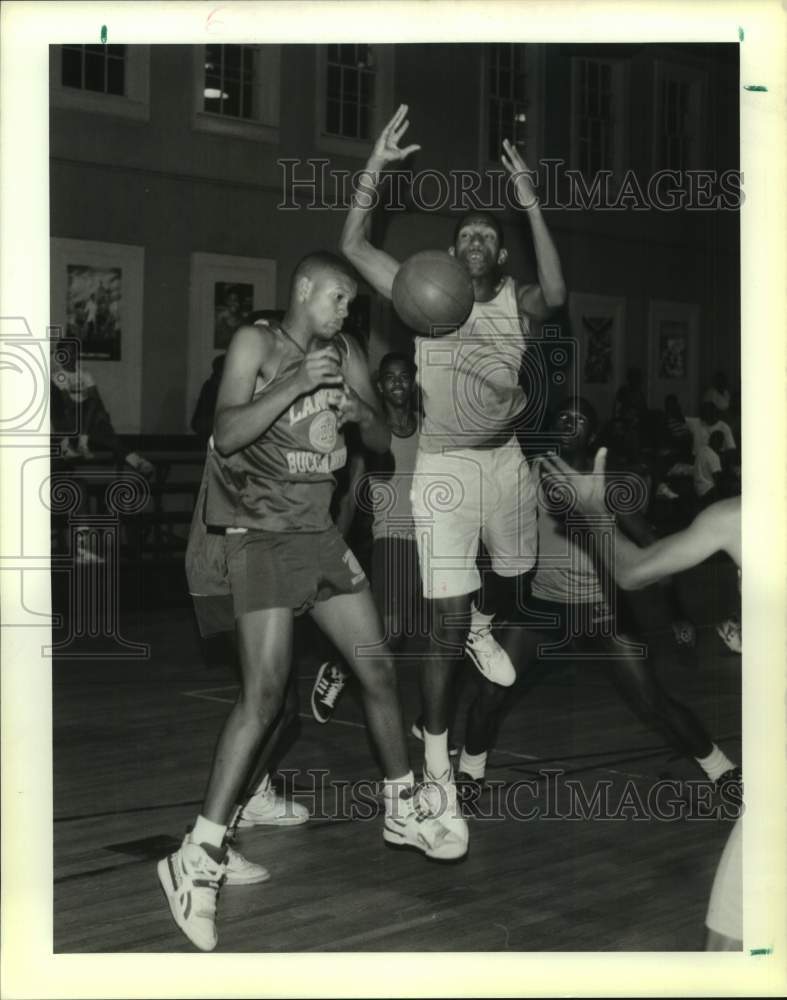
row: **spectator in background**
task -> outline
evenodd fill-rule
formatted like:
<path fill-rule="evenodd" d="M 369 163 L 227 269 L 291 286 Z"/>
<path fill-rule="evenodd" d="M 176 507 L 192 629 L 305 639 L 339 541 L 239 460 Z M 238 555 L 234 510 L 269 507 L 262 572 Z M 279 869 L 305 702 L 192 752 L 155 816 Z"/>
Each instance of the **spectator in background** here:
<path fill-rule="evenodd" d="M 731 401 L 731 393 L 728 379 L 724 371 L 717 371 L 714 375 L 711 384 L 703 394 L 702 401 L 713 403 L 716 407 L 719 413 L 725 413 L 729 410 Z"/>
<path fill-rule="evenodd" d="M 634 367 L 627 369 L 627 381 L 616 392 L 613 410 L 613 420 L 624 420 L 628 422 L 634 421 L 639 422 L 647 412 L 647 402 L 644 387 L 644 378 L 641 369 Z"/>
<path fill-rule="evenodd" d="M 707 506 L 721 498 L 721 492 L 722 464 L 720 456 L 724 446 L 724 434 L 719 430 L 715 430 L 710 435 L 708 444 L 700 446 L 695 457 L 694 470 L 694 484 L 695 492 L 703 507 Z"/>
<path fill-rule="evenodd" d="M 693 443 L 693 437 L 691 429 L 687 423 L 676 395 L 670 394 L 665 397 L 665 433 L 664 444 L 673 460 L 687 462 L 691 458 Z"/>
<path fill-rule="evenodd" d="M 729 425 L 724 421 L 720 419 L 719 411 L 713 402 L 702 402 L 700 409 L 699 417 L 687 417 L 686 422 L 693 434 L 693 453 L 696 458 L 700 448 L 708 444 L 711 434 L 717 430 L 722 433 L 724 442 L 722 451 L 736 451 L 736 444 Z"/>
<path fill-rule="evenodd" d="M 191 428 L 202 443 L 206 445 L 212 433 L 214 416 L 218 392 L 224 367 L 226 354 L 222 353 L 213 359 L 211 376 L 203 383 L 191 422 Z"/>
<path fill-rule="evenodd" d="M 111 451 L 118 467 L 127 464 L 148 478 L 154 475 L 155 467 L 137 452 L 128 450 L 117 436 L 93 375 L 78 362 L 78 353 L 73 342 L 59 341 L 52 361 L 51 390 L 51 414 L 52 430 L 55 435 L 62 435 L 61 456 L 66 459 L 82 458 L 88 460 L 95 458 L 91 447 Z M 72 445 L 76 436 L 76 450 Z"/>

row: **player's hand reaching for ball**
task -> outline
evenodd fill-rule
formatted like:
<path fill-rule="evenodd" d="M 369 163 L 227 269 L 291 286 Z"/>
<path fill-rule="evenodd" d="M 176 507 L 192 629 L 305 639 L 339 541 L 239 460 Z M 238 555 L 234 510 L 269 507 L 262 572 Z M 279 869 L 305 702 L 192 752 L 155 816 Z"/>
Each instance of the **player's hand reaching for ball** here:
<path fill-rule="evenodd" d="M 607 453 L 607 448 L 601 447 L 596 454 L 592 474 L 577 472 L 558 456 L 551 454 L 540 460 L 542 479 L 566 490 L 576 499 L 576 509 L 587 515 L 610 514 L 605 501 L 606 487 L 606 477 L 605 473 Z"/>
<path fill-rule="evenodd" d="M 402 104 L 381 132 L 374 146 L 369 165 L 373 169 L 379 169 L 390 163 L 404 159 L 412 153 L 420 149 L 421 145 L 413 144 L 401 149 L 399 143 L 410 124 L 407 119 L 408 105 Z"/>
<path fill-rule="evenodd" d="M 308 351 L 304 357 L 295 375 L 298 387 L 302 393 L 308 393 L 320 386 L 334 386 L 341 387 L 343 383 L 339 351 L 335 346 L 330 345 Z"/>
<path fill-rule="evenodd" d="M 361 423 L 369 409 L 367 405 L 358 395 L 351 386 L 345 383 L 343 387 L 341 396 L 337 408 L 337 427 L 341 428 L 347 423 Z"/>
<path fill-rule="evenodd" d="M 531 208 L 538 204 L 538 197 L 526 163 L 517 148 L 507 138 L 503 143 L 502 163 L 506 170 L 513 179 L 517 198 L 521 206 L 526 209 Z"/>

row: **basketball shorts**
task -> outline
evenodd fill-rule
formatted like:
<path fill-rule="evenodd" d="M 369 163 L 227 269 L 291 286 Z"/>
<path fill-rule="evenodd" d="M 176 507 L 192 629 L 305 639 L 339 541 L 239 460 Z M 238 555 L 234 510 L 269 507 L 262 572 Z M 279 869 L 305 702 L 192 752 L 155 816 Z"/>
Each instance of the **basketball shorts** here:
<path fill-rule="evenodd" d="M 637 635 L 626 602 L 618 599 L 615 608 L 604 598 L 585 603 L 559 602 L 530 593 L 518 619 L 518 625 L 529 630 L 544 646 L 543 654 L 546 659 L 560 659 L 564 653 L 583 659 L 599 659 L 605 661 L 611 657 L 619 658 L 627 654 L 636 655 L 640 644 L 630 637 Z"/>
<path fill-rule="evenodd" d="M 711 892 L 706 919 L 706 927 L 733 940 L 743 940 L 742 891 L 742 822 L 740 817 L 735 824 L 724 848 L 716 873 Z"/>
<path fill-rule="evenodd" d="M 480 587 L 480 576 L 476 563 L 479 544 L 482 540 L 491 558 L 493 570 L 502 577 L 513 577 L 527 573 L 534 565 L 537 549 L 537 518 L 535 488 L 528 464 L 516 439 L 512 439 L 507 445 L 492 449 L 465 449 L 438 454 L 419 451 L 416 459 L 411 496 L 424 596 L 428 598 L 454 597 L 475 592 Z"/>
<path fill-rule="evenodd" d="M 291 608 L 296 616 L 308 611 L 316 604 L 339 595 L 357 593 L 369 587 L 366 574 L 334 525 L 322 532 L 306 533 L 269 532 L 252 530 L 225 535 L 226 560 L 235 619 L 254 611 L 275 608 Z"/>

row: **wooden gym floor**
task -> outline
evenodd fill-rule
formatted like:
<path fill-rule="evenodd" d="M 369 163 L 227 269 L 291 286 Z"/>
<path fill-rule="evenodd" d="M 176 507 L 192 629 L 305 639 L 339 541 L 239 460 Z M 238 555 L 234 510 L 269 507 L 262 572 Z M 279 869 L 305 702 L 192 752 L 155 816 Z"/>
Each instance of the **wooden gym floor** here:
<path fill-rule="evenodd" d="M 599 669 L 580 662 L 549 669 L 531 690 L 517 688 L 486 775 L 501 787 L 478 802 L 479 815 L 470 819 L 471 850 L 463 863 L 447 867 L 416 854 L 389 851 L 382 842 L 380 818 L 348 820 L 341 783 L 380 777 L 365 734 L 357 694 L 347 691 L 332 722 L 321 727 L 310 718 L 309 695 L 318 658 L 299 656 L 300 731 L 279 762 L 279 770 L 294 771 L 295 797 L 318 815 L 296 828 L 258 828 L 241 832 L 240 849 L 269 868 L 273 877 L 262 885 L 222 889 L 218 908 L 219 952 L 699 950 L 704 941 L 704 916 L 712 878 L 731 823 L 719 817 L 663 819 L 637 813 L 657 778 L 701 779 L 694 763 L 680 760 L 621 703 Z M 194 950 L 173 922 L 157 881 L 154 863 L 177 843 L 200 805 L 213 745 L 236 688 L 230 667 L 207 664 L 188 606 L 136 611 L 122 615 L 123 637 L 151 645 L 148 661 L 69 659 L 54 664 L 54 903 L 56 952 L 186 952 Z M 696 662 L 679 659 L 664 632 L 650 635 L 652 660 L 673 694 L 693 708 L 728 755 L 740 762 L 741 658 L 724 648 L 712 625 L 734 610 L 734 569 L 714 560 L 681 578 L 681 586 L 698 629 Z M 570 804 L 568 778 L 580 785 L 588 802 L 602 788 L 617 818 L 566 818 Z M 409 659 L 399 669 L 407 724 L 418 712 L 417 663 Z M 473 668 L 463 670 L 455 735 L 460 743 L 463 710 L 473 685 Z M 420 770 L 422 746 L 410 737 L 413 765 Z M 535 807 L 539 818 L 520 818 Z M 509 815 L 494 819 L 496 805 Z"/>

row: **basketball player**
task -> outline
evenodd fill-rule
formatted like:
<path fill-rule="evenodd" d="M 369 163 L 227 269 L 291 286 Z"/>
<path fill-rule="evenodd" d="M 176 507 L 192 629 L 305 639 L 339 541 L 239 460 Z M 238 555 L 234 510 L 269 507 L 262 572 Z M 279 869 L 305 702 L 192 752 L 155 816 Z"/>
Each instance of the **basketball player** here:
<path fill-rule="evenodd" d="M 425 777 L 439 781 L 455 795 L 448 750 L 449 690 L 458 654 L 467 640 L 469 653 L 485 675 L 507 685 L 516 675 L 508 655 L 482 659 L 477 646 L 490 638 L 491 617 L 471 608 L 471 598 L 481 583 L 475 560 L 481 538 L 491 555 L 494 572 L 503 579 L 509 621 L 535 556 L 536 514 L 534 493 L 527 464 L 513 431 L 527 404 L 518 376 L 532 318 L 542 318 L 564 302 L 566 292 L 556 248 L 547 230 L 527 168 L 515 146 L 505 140 L 501 159 L 529 223 L 536 255 L 538 284 L 522 284 L 500 272 L 507 259 L 499 223 L 488 212 L 470 212 L 458 222 L 451 252 L 472 277 L 475 303 L 466 323 L 437 342 L 425 337 L 416 339 L 416 360 L 425 413 L 414 475 L 412 502 L 414 516 L 431 527 L 417 536 L 424 595 L 431 603 L 432 635 L 422 674 L 424 713 Z M 341 250 L 373 288 L 390 300 L 399 262 L 371 244 L 368 237 L 373 203 L 368 187 L 377 187 L 382 169 L 421 148 L 417 145 L 399 146 L 408 125 L 407 106 L 402 104 L 379 136 L 366 167 L 367 190 L 359 191 L 349 211 L 341 238 Z"/>
<path fill-rule="evenodd" d="M 290 671 L 294 616 L 308 611 L 358 675 L 368 722 L 385 770 L 384 840 L 391 845 L 413 847 L 438 860 L 454 860 L 466 853 L 468 843 L 446 814 L 444 792 L 434 785 L 415 786 L 408 759 L 394 671 L 364 572 L 330 520 L 329 507 L 334 485 L 333 472 L 347 460 L 341 426 L 356 423 L 365 448 L 385 453 L 391 436 L 378 410 L 360 348 L 339 333 L 357 286 L 345 263 L 332 255 L 319 253 L 304 257 L 294 272 L 288 308 L 281 324 L 241 326 L 231 340 L 219 393 L 214 426 L 214 446 L 208 453 L 206 522 L 225 529 L 225 554 L 236 625 L 242 679 L 240 692 L 219 736 L 201 814 L 178 850 L 158 864 L 158 875 L 176 923 L 199 949 L 209 951 L 216 946 L 215 912 L 217 895 L 225 874 L 225 836 L 237 797 L 259 750 L 281 712 Z M 358 656 L 357 648 L 379 646 L 377 657 Z"/>
<path fill-rule="evenodd" d="M 513 659 L 520 670 L 535 662 L 541 644 L 552 643 L 570 656 L 572 650 L 601 662 L 621 697 L 639 717 L 662 732 L 668 743 L 683 756 L 694 758 L 709 779 L 722 784 L 738 773 L 736 767 L 710 738 L 694 713 L 664 690 L 650 661 L 634 654 L 635 633 L 628 621 L 625 603 L 610 593 L 582 536 L 565 533 L 547 494 L 539 492 L 538 563 L 525 609 L 529 627 L 514 629 Z M 468 713 L 466 743 L 460 758 L 459 772 L 481 783 L 507 691 L 483 680 Z M 596 428 L 597 416 L 593 407 L 581 397 L 571 397 L 559 406 L 553 429 L 559 437 L 562 460 L 578 474 L 593 471 L 589 448 Z M 628 515 L 623 522 L 629 533 L 640 535 L 639 515 Z"/>
<path fill-rule="evenodd" d="M 632 544 L 618 528 L 614 527 L 614 566 L 608 567 L 614 572 L 617 583 L 625 589 L 641 589 L 669 575 L 689 569 L 718 552 L 725 552 L 736 564 L 740 578 L 741 556 L 741 497 L 736 497 L 716 502 L 702 511 L 686 529 L 666 537 L 643 549 Z M 743 945 L 742 899 L 742 819 L 738 818 L 722 853 L 712 888 L 706 919 L 707 928 L 706 951 L 740 951 Z M 598 515 L 608 515 L 605 499 L 605 479 L 606 448 L 597 451 L 592 475 L 578 476 L 565 461 L 555 455 L 543 461 L 543 467 L 556 481 L 565 485 L 576 497 L 578 507 L 586 513 L 597 516 L 597 520 L 588 522 L 588 530 L 601 539 L 608 535 L 611 526 L 599 522 Z"/>

